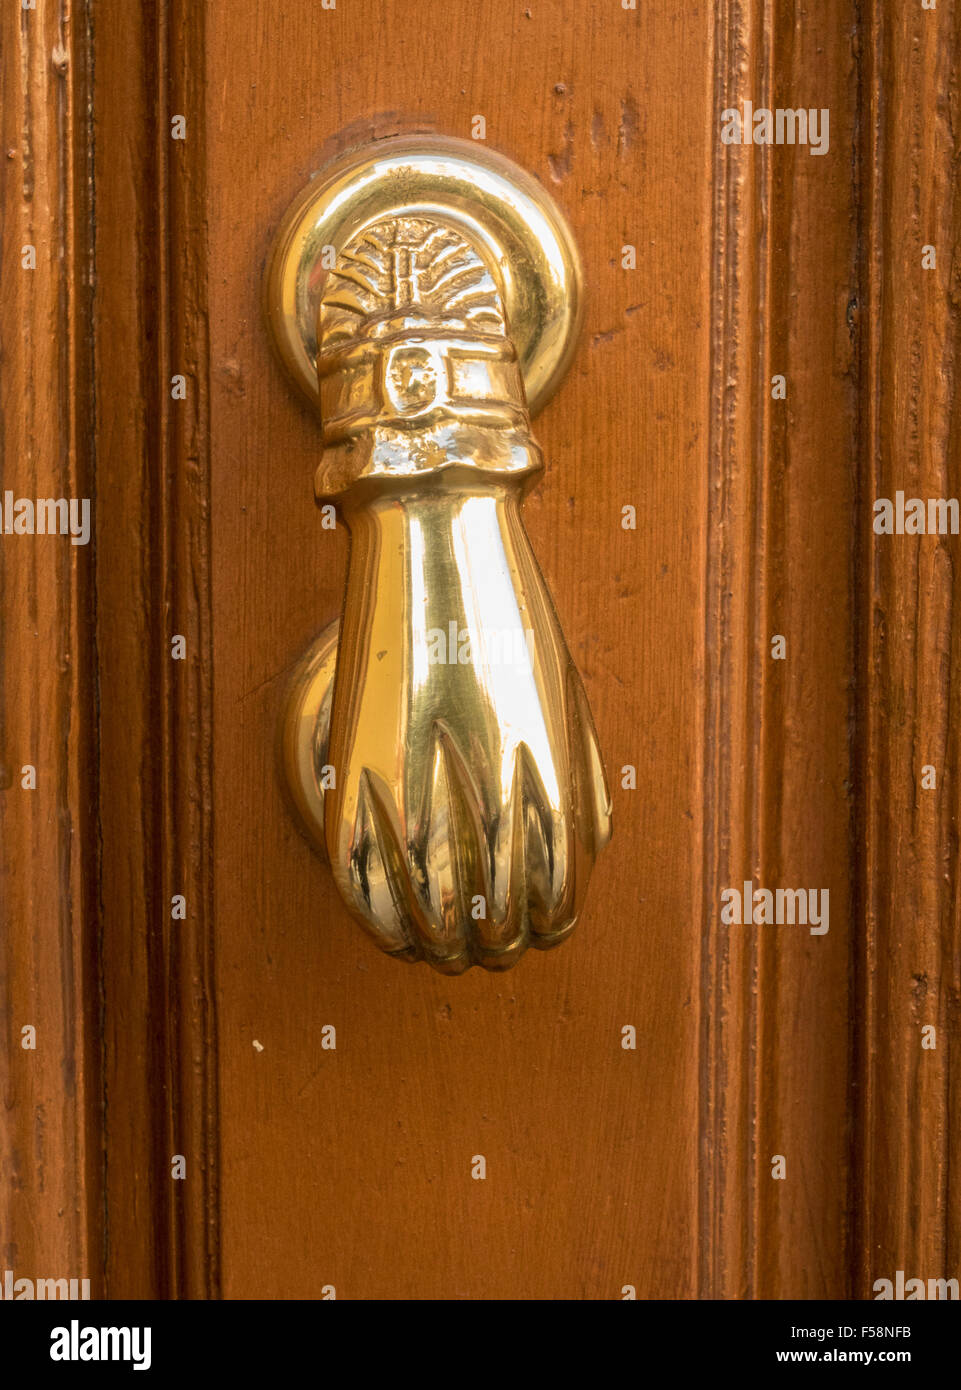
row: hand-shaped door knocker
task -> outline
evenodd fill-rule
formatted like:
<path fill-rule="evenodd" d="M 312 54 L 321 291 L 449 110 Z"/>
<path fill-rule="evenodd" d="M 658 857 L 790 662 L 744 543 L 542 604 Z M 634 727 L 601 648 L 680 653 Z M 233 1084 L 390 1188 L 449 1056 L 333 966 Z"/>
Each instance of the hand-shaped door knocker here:
<path fill-rule="evenodd" d="M 455 975 L 476 964 L 493 971 L 513 966 L 528 946 L 553 947 L 573 931 L 595 856 L 610 837 L 610 800 L 589 708 L 521 518 L 520 502 L 543 468 L 527 414 L 553 391 L 569 360 L 579 320 L 579 265 L 568 227 L 547 193 L 508 161 L 458 141 L 422 138 L 382 141 L 345 157 L 321 173 L 289 212 L 274 247 L 266 283 L 268 317 L 283 363 L 321 410 L 324 452 L 314 480 L 317 503 L 335 505 L 351 534 L 343 617 L 321 635 L 292 682 L 281 734 L 286 780 L 310 838 L 327 855 L 343 900 L 383 951 Z"/>

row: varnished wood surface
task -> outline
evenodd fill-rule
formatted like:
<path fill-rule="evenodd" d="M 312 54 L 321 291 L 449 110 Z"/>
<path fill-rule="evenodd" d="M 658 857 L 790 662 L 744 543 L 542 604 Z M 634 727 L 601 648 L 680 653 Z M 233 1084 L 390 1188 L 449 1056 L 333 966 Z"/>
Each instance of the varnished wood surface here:
<path fill-rule="evenodd" d="M 417 5 L 101 0 L 67 16 L 41 0 L 34 15 L 4 19 L 3 487 L 95 496 L 96 546 L 2 537 L 2 767 L 43 764 L 37 793 L 4 776 L 2 1001 L 5 1011 L 2 1252 L 39 1273 L 88 1274 L 112 1296 L 251 1297 L 520 1298 L 716 1297 L 867 1296 L 879 1276 L 959 1276 L 958 1089 L 957 538 L 874 536 L 875 495 L 958 495 L 954 148 L 959 33 L 950 9 L 764 0 L 553 7 L 496 0 Z M 570 218 L 585 262 L 588 316 L 570 377 L 534 425 L 548 468 L 524 515 L 589 695 L 614 790 L 615 829 L 573 940 L 506 975 L 448 979 L 380 957 L 346 916 L 326 869 L 296 832 L 277 779 L 275 730 L 291 668 L 341 602 L 347 537 L 322 530 L 311 496 L 320 430 L 275 363 L 259 308 L 264 255 L 288 202 L 331 154 L 367 138 L 424 128 L 468 138 L 482 114 L 489 142 L 543 180 Z M 741 103 L 829 107 L 831 151 L 722 145 L 720 111 Z M 830 889 L 831 932 L 721 924 L 720 892 L 743 884 Z M 49 249 L 31 283 L 17 269 L 26 225 Z M 19 1020 L 43 1024 L 38 1052 L 19 1050 Z M 921 244 L 938 244 L 938 274 L 920 271 Z M 919 766 L 938 766 L 938 792 L 919 791 Z M 920 1051 L 920 1025 L 938 1025 L 938 1050 Z M 175 633 L 187 637 L 187 661 L 169 659 Z M 786 637 L 786 661 L 771 661 L 772 635 Z"/>
<path fill-rule="evenodd" d="M 868 1198 L 858 1206 L 856 1289 L 869 1296 L 875 1277 L 950 1277 L 961 1272 L 961 1071 L 961 917 L 959 913 L 959 683 L 961 679 L 959 545 L 957 536 L 877 536 L 865 525 L 860 536 L 859 634 L 860 756 L 858 992 L 858 1105 L 855 1122 L 860 1189 Z M 961 419 L 959 413 L 958 231 L 961 206 L 955 168 L 960 82 L 961 14 L 940 10 L 937 28 L 877 10 L 865 33 L 866 97 L 863 146 L 864 243 L 864 335 L 861 371 L 863 493 L 868 497 L 958 497 L 961 492 Z M 935 1027 L 937 1047 L 921 1049 L 923 1027 Z M 937 268 L 923 268 L 924 247 L 935 247 Z M 935 768 L 936 788 L 923 787 L 923 767 Z"/>
<path fill-rule="evenodd" d="M 792 6 L 759 4 L 715 6 L 714 109 L 802 104 L 831 110 L 831 151 L 814 157 L 804 147 L 712 147 L 713 208 L 710 405 L 705 494 L 705 767 L 703 780 L 702 1039 L 701 1292 L 716 1297 L 842 1297 L 847 1290 L 847 1102 L 851 1080 L 846 1030 L 850 1015 L 851 869 L 854 830 L 850 755 L 853 667 L 851 527 L 855 503 L 855 341 L 848 314 L 856 293 L 856 248 L 848 151 L 856 125 L 858 92 L 852 50 L 853 6 L 819 5 L 800 26 Z M 830 890 L 832 929 L 821 939 L 787 926 L 733 927 L 720 923 L 720 892 L 749 878 L 756 887 L 816 885 Z M 775 373 L 785 376 L 786 399 L 771 398 Z M 772 660 L 772 637 L 785 637 L 786 658 Z M 785 1159 L 786 1180 L 772 1179 L 774 1156 Z"/>
<path fill-rule="evenodd" d="M 92 550 L 59 536 L 3 534 L 0 546 L 0 1015 L 0 1265 L 27 1277 L 95 1278 L 100 1228 L 96 934 L 95 708 L 92 633 Z M 19 6 L 4 11 L 0 49 L 0 200 L 3 254 L 0 323 L 0 484 L 15 497 L 89 497 L 92 489 L 89 450 L 91 424 L 84 384 L 89 375 L 89 288 L 85 243 L 89 205 L 82 113 L 86 80 L 82 16 L 69 4 L 22 15 Z M 23 1047 L 25 1027 L 35 1029 L 35 1048 Z M 35 789 L 25 789 L 25 766 L 35 770 Z"/>
<path fill-rule="evenodd" d="M 204 7 L 186 3 L 131 5 L 120 2 L 94 6 L 96 80 L 93 90 L 96 290 L 94 308 L 98 502 L 97 569 L 100 706 L 100 808 L 104 1061 L 105 1279 L 114 1296 L 215 1297 L 220 1291 L 217 1141 L 217 1057 L 211 974 L 218 935 L 211 891 L 215 797 L 211 782 L 212 698 L 206 303 L 211 264 L 207 253 L 202 69 Z M 186 113 L 188 125 L 184 142 L 171 139 L 171 117 Z M 184 637 L 186 659 L 172 660 L 172 640 Z M 171 917 L 174 896 L 187 900 L 184 919 Z M 173 377 L 186 378 L 186 397 L 173 398 Z M 184 1180 L 171 1178 L 177 1155 L 187 1164 Z"/>

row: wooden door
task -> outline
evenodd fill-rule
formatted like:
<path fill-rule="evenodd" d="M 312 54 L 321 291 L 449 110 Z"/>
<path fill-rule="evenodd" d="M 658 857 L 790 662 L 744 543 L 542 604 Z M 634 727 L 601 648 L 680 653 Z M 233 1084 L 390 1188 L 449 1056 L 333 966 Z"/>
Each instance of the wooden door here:
<path fill-rule="evenodd" d="M 958 8 L 841 0 L 549 5 L 540 0 L 333 1 L 39 0 L 3 9 L 2 486 L 16 497 L 91 499 L 90 543 L 33 533 L 0 535 L 4 1113 L 0 1249 L 17 1273 L 91 1277 L 95 1297 L 558 1299 L 870 1297 L 880 1277 L 961 1275 L 958 802 L 959 554 L 956 534 L 878 534 L 875 499 L 958 495 Z M 350 145 L 417 130 L 470 138 L 483 116 L 486 140 L 547 186 L 570 220 L 585 264 L 586 319 L 570 375 L 534 426 L 549 466 L 524 515 L 594 711 L 614 798 L 614 829 L 572 940 L 503 974 L 448 978 L 380 956 L 357 929 L 290 815 L 276 767 L 276 728 L 290 671 L 342 602 L 348 538 L 320 528 L 311 493 L 320 427 L 279 370 L 260 308 L 265 255 L 284 208 L 318 168 Z M 721 910 L 744 885 L 829 893 L 829 929 L 724 921 Z M 732 143 L 729 112 L 828 111 L 804 143 Z"/>

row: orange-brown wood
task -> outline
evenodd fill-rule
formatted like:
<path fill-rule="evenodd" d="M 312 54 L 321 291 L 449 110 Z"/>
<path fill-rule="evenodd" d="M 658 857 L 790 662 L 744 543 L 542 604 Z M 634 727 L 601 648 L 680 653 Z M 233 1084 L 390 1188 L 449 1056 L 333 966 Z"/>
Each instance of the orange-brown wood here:
<path fill-rule="evenodd" d="M 95 543 L 0 535 L 3 890 L 4 1129 L 0 1253 L 39 1274 L 88 1274 L 110 1296 L 413 1298 L 610 1298 L 869 1297 L 878 1277 L 959 1277 L 959 1019 L 956 538 L 874 535 L 875 496 L 957 494 L 957 16 L 869 0 L 571 6 L 464 0 L 432 5 L 102 0 L 61 10 L 41 0 L 4 26 L 3 488 L 95 497 Z M 292 819 L 277 776 L 276 730 L 291 669 L 341 604 L 348 538 L 322 528 L 311 497 L 321 429 L 280 371 L 260 310 L 263 263 L 278 219 L 314 170 L 351 143 L 425 129 L 467 138 L 481 114 L 489 141 L 544 182 L 567 213 L 584 258 L 588 315 L 570 376 L 535 424 L 548 469 L 524 516 L 590 697 L 614 792 L 615 827 L 572 941 L 501 976 L 444 977 L 379 956 L 357 929 Z M 720 112 L 743 103 L 830 109 L 830 151 L 722 144 Z M 723 924 L 720 894 L 744 884 L 830 890 L 830 930 Z M 18 269 L 24 242 L 43 247 L 34 273 Z M 37 1020 L 41 1043 L 23 1052 L 18 1029 Z M 36 792 L 18 786 L 25 762 L 39 765 Z M 937 767 L 937 790 L 921 790 L 921 764 Z M 921 270 L 924 244 L 937 246 L 938 271 Z"/>
<path fill-rule="evenodd" d="M 949 498 L 961 494 L 961 419 L 959 413 L 958 233 L 961 204 L 956 175 L 956 135 L 960 96 L 961 15 L 954 10 L 894 15 L 877 5 L 864 34 L 865 98 L 862 141 L 864 330 L 861 369 L 861 509 L 859 556 L 859 906 L 857 1026 L 858 1098 L 855 1119 L 858 1178 L 856 1292 L 869 1297 L 876 1279 L 957 1277 L 961 1268 L 961 1073 L 961 922 L 959 918 L 959 761 L 958 686 L 961 679 L 959 545 L 957 536 L 875 535 L 868 509 L 876 497 Z M 924 1028 L 934 1025 L 936 1046 L 922 1047 Z M 925 269 L 925 247 L 935 249 L 936 266 Z M 925 767 L 933 768 L 937 785 L 925 787 Z"/>
<path fill-rule="evenodd" d="M 4 533 L 0 538 L 0 996 L 0 1277 L 97 1279 L 100 1231 L 96 950 L 96 825 L 92 801 L 96 720 L 93 678 L 92 547 L 72 544 L 69 537 Z M 84 126 L 85 56 L 83 8 L 67 3 L 27 12 L 8 6 L 2 16 L 0 198 L 4 233 L 0 305 L 0 490 L 17 498 L 90 498 L 92 491 L 89 452 L 89 322 L 87 145 Z"/>
<path fill-rule="evenodd" d="M 97 215 L 94 237 L 98 513 L 97 546 L 102 878 L 102 985 L 104 1002 L 105 1272 L 108 1292 L 115 1296 L 216 1296 L 219 1291 L 216 1026 L 211 995 L 212 960 L 217 938 L 212 897 L 211 689 L 206 298 L 210 265 L 205 236 L 203 10 L 187 3 L 131 5 L 97 5 L 94 32 L 93 146 Z M 187 113 L 187 140 L 171 139 L 172 117 Z M 177 1154 L 187 1162 L 184 1181 L 170 1176 Z M 172 917 L 174 896 L 186 899 L 186 918 Z M 173 639 L 184 637 L 186 658 L 173 660 Z M 175 396 L 174 377 L 185 378 L 185 398 Z"/>
<path fill-rule="evenodd" d="M 758 3 L 715 6 L 714 108 L 812 105 L 830 110 L 831 150 L 813 157 L 805 147 L 723 146 L 715 136 L 712 147 L 714 196 L 711 392 L 708 453 L 695 470 L 705 474 L 706 669 L 702 935 L 702 1292 L 715 1297 L 839 1297 L 848 1292 L 847 1161 L 850 1137 L 843 1122 L 851 1083 L 847 1035 L 850 996 L 852 807 L 851 730 L 854 669 L 851 531 L 855 502 L 855 334 L 850 315 L 857 297 L 855 228 L 849 151 L 856 127 L 858 90 L 851 45 L 854 6 L 820 5 L 799 26 L 793 6 Z M 726 927 L 718 916 L 721 891 L 747 880 L 759 887 L 817 886 L 830 890 L 831 929 L 820 939 L 794 927 Z M 776 1155 L 786 1160 L 786 1180 L 771 1178 Z M 785 660 L 774 660 L 772 641 L 785 639 Z M 773 378 L 784 376 L 785 399 L 774 398 Z"/>

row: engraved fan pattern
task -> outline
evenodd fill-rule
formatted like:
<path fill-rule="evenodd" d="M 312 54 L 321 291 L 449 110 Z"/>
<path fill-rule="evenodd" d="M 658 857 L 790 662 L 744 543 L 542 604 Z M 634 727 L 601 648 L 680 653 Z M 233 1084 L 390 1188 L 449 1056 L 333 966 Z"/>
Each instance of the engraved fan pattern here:
<path fill-rule="evenodd" d="M 445 225 L 419 218 L 395 218 L 374 224 L 351 240 L 328 275 L 321 306 L 321 339 L 325 351 L 336 349 L 361 336 L 377 336 L 404 326 L 431 325 L 474 335 L 506 337 L 508 332 L 499 290 L 487 265 L 460 233 Z"/>

